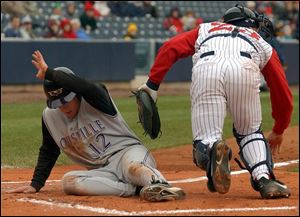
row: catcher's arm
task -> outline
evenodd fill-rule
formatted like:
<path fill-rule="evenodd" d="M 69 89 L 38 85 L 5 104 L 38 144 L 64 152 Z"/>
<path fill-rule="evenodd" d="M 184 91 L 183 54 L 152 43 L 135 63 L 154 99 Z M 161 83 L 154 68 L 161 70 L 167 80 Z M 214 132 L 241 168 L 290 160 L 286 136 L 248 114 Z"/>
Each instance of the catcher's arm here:
<path fill-rule="evenodd" d="M 143 90 L 147 92 L 151 97 L 156 104 L 157 101 L 157 90 L 151 89 L 150 86 L 149 88 L 145 82 L 144 84 L 139 87 L 138 90 Z"/>
<path fill-rule="evenodd" d="M 171 68 L 179 59 L 187 57 L 193 55 L 195 52 L 195 43 L 198 37 L 199 28 L 196 28 L 190 31 L 182 33 L 173 37 L 164 43 L 160 48 L 158 52 L 154 62 L 150 70 L 149 77 L 147 82 L 147 86 L 153 90 L 158 90 L 160 84 L 167 73 Z"/>

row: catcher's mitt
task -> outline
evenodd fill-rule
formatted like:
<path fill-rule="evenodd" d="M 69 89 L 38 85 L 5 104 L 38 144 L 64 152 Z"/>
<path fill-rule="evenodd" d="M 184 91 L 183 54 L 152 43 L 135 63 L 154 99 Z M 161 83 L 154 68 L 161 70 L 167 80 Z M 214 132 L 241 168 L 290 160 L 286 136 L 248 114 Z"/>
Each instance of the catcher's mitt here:
<path fill-rule="evenodd" d="M 144 133 L 145 135 L 149 134 L 151 139 L 156 139 L 158 135 L 161 131 L 160 129 L 161 125 L 158 110 L 155 103 L 150 95 L 144 90 L 139 90 L 135 92 L 131 92 L 135 95 L 138 108 L 138 112 L 139 120 L 142 125 L 145 132 Z"/>

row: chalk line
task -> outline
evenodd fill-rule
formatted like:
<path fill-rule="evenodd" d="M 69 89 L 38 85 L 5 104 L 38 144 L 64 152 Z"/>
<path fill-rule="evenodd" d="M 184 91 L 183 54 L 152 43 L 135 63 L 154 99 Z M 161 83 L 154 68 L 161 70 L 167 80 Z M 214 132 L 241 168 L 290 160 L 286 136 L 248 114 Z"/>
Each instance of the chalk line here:
<path fill-rule="evenodd" d="M 231 208 L 221 208 L 199 209 L 187 209 L 179 210 L 181 209 L 171 210 L 157 210 L 139 211 L 141 212 L 135 211 L 126 211 L 114 209 L 108 209 L 100 207 L 96 207 L 86 206 L 78 204 L 74 204 L 66 203 L 41 200 L 26 198 L 21 198 L 16 201 L 23 202 L 27 202 L 35 204 L 50 206 L 54 206 L 60 208 L 69 208 L 93 212 L 101 214 L 115 215 L 138 216 L 144 215 L 167 214 L 178 214 L 201 213 L 206 213 L 223 212 L 227 212 L 250 211 L 280 211 L 293 210 L 299 208 L 296 206 L 290 206 L 270 207 L 253 207 Z"/>

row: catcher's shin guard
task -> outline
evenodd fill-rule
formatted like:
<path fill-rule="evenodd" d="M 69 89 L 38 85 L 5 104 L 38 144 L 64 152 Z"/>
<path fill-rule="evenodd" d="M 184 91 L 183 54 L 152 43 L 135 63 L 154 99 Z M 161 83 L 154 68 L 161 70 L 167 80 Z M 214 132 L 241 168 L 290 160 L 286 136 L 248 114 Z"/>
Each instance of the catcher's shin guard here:
<path fill-rule="evenodd" d="M 255 168 L 262 165 L 266 165 L 268 169 L 269 175 L 270 177 L 274 179 L 275 177 L 273 171 L 274 164 L 272 158 L 272 154 L 267 142 L 261 130 L 259 129 L 255 132 L 248 135 L 242 135 L 238 134 L 235 128 L 233 128 L 233 133 L 235 137 L 240 149 L 239 154 L 240 157 L 245 166 L 245 167 L 242 166 L 240 162 L 236 159 L 235 158 L 236 161 L 242 169 L 245 169 L 249 171 L 250 175 L 251 175 Z M 259 162 L 254 162 L 254 165 L 251 165 L 246 159 L 244 151 L 246 146 L 253 143 L 254 142 L 259 142 L 257 141 L 262 141 L 264 145 L 263 148 L 265 149 L 266 153 L 266 158 L 263 160 Z"/>
<path fill-rule="evenodd" d="M 208 180 L 207 185 L 208 189 L 212 192 L 218 192 L 222 194 L 224 194 L 228 192 L 230 188 L 231 181 L 231 177 L 230 172 L 231 174 L 230 166 L 229 162 L 232 156 L 232 154 L 231 150 L 227 144 L 223 141 L 218 141 L 216 142 L 215 142 L 211 150 L 210 151 L 210 159 L 207 170 L 207 176 Z"/>
<path fill-rule="evenodd" d="M 239 154 L 241 159 L 245 166 L 244 168 L 239 161 L 235 159 L 242 169 L 247 169 L 250 174 L 250 179 L 251 185 L 255 191 L 259 191 L 262 197 L 262 198 L 268 198 L 266 199 L 284 197 L 289 197 L 291 191 L 284 184 L 277 180 L 273 172 L 274 164 L 272 158 L 272 154 L 268 144 L 261 130 L 260 129 L 253 133 L 248 135 L 241 135 L 236 132 L 235 128 L 233 128 L 233 132 L 237 142 L 239 144 L 240 150 Z M 245 147 L 255 141 L 263 141 L 266 152 L 266 159 L 259 162 L 255 162 L 254 165 L 250 165 L 250 163 L 246 160 L 245 155 L 243 151 Z M 254 169 L 262 165 L 266 165 L 268 172 L 269 180 L 263 177 L 258 180 L 255 180 L 252 173 L 253 173 Z"/>
<path fill-rule="evenodd" d="M 196 165 L 196 166 L 205 171 L 206 171 L 208 162 L 209 162 L 209 157 L 207 149 L 208 145 L 203 144 L 201 140 L 195 140 L 193 144 L 193 161 Z"/>

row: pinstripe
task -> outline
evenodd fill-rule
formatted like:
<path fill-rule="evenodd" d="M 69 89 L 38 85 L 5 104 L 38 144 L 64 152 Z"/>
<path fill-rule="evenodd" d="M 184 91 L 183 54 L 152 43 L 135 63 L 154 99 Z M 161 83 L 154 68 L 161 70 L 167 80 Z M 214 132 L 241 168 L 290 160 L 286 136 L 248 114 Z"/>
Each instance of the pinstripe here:
<path fill-rule="evenodd" d="M 259 157 L 259 153 L 261 152 L 257 152 L 257 147 L 259 147 L 259 145 L 257 141 L 255 141 L 251 143 L 248 145 L 252 145 L 250 146 L 249 147 L 252 152 L 253 153 L 255 162 L 259 162 L 260 161 Z"/>
<path fill-rule="evenodd" d="M 265 144 L 261 141 L 259 141 L 257 142 L 263 144 L 261 145 L 258 144 L 258 150 L 260 154 L 259 157 L 260 160 L 265 160 L 266 158 L 266 152 L 264 150 L 264 146 Z"/>
<path fill-rule="evenodd" d="M 242 124 L 243 128 L 243 132 L 245 132 L 248 127 L 249 129 L 249 123 L 252 122 L 250 114 L 249 116 L 247 115 L 248 111 L 251 106 L 250 107 L 246 109 L 248 110 L 245 109 L 242 110 L 242 117 L 246 117 L 248 116 L 249 118 L 248 123 L 246 119 L 245 121 L 247 122 L 245 122 Z M 245 84 L 245 85 L 242 86 L 247 90 L 241 91 L 244 92 L 242 99 L 243 97 L 243 100 L 242 105 L 247 105 L 249 98 L 248 96 L 247 98 L 247 92 L 248 94 L 251 90 L 250 89 L 250 85 Z M 248 70 L 245 71 L 247 71 L 244 76 L 246 81 L 250 79 L 249 77 Z"/>
<path fill-rule="evenodd" d="M 250 162 L 250 166 L 249 164 L 250 167 L 254 166 L 252 164 L 253 161 L 251 160 L 254 159 L 254 158 L 250 149 L 249 145 L 247 145 L 244 149 L 243 153 L 245 158 L 248 163 Z"/>
<path fill-rule="evenodd" d="M 217 138 L 218 136 L 218 132 L 222 126 L 220 126 L 220 121 L 219 123 L 217 116 L 218 118 L 217 114 L 219 114 L 218 108 L 219 106 L 218 107 L 219 102 L 218 104 L 218 99 L 217 96 L 214 100 L 215 104 L 214 108 L 215 112 L 216 115 L 213 115 L 213 122 L 214 126 L 218 127 L 217 128 L 215 132 L 214 133 L 214 137 Z M 217 83 L 217 79 L 215 79 L 215 84 L 217 95 L 221 95 L 221 94 L 218 87 Z M 222 71 L 222 68 L 221 69 Z"/>
<path fill-rule="evenodd" d="M 210 80 L 208 80 L 208 73 L 210 73 L 208 66 L 206 66 L 206 69 L 204 73 L 205 73 L 204 76 L 205 76 L 204 79 L 206 81 L 205 86 L 205 90 L 207 90 L 202 93 L 204 99 L 202 108 L 203 110 L 202 112 L 204 113 L 203 118 L 204 116 L 205 122 L 203 126 L 201 126 L 205 129 L 204 130 L 205 133 L 203 134 L 207 135 L 207 128 L 204 126 L 208 126 L 209 122 L 208 117 L 207 119 L 207 115 L 206 113 L 210 111 L 208 109 L 208 111 L 204 108 L 206 103 L 207 103 L 207 101 L 206 97 L 208 94 L 207 92 Z"/>

